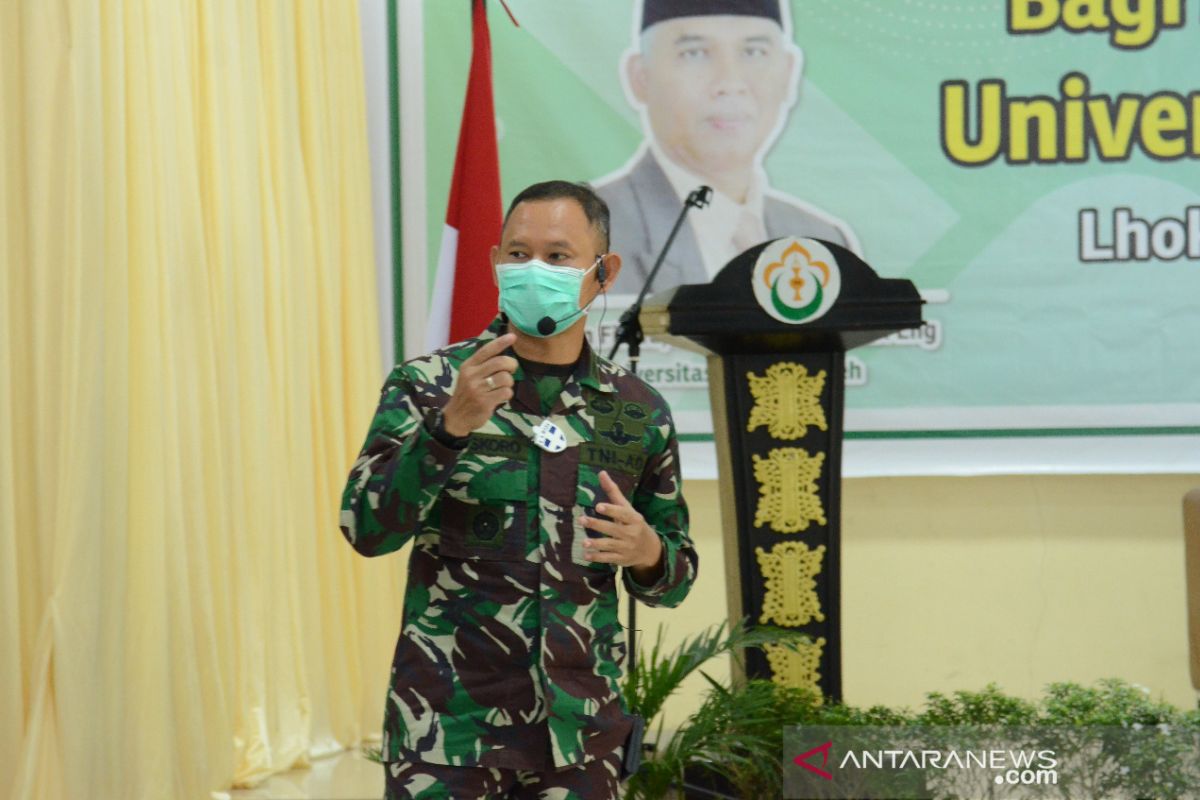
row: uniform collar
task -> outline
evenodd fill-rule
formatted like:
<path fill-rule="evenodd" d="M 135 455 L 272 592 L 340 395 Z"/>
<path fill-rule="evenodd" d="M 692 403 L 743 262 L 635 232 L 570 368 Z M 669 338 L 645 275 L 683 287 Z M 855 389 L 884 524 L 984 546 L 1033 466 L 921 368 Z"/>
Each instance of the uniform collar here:
<path fill-rule="evenodd" d="M 572 408 L 587 405 L 583 394 L 583 387 L 600 392 L 611 393 L 616 391 L 613 379 L 616 373 L 612 364 L 595 353 L 584 336 L 580 357 L 572 374 L 565 379 L 562 393 L 550 414 L 560 414 Z M 519 365 L 514 375 L 515 382 L 513 403 L 527 412 L 540 416 L 540 401 L 532 381 L 526 380 L 523 369 Z M 496 338 L 508 330 L 507 317 L 502 313 L 495 317 L 478 339 L 482 342 Z M 505 354 L 516 357 L 515 351 L 510 347 Z"/>

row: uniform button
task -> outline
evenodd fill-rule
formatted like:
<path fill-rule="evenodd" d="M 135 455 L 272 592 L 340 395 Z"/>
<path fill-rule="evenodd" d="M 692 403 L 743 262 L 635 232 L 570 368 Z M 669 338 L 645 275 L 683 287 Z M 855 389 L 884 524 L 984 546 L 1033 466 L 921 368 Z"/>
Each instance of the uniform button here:
<path fill-rule="evenodd" d="M 428 467 L 433 467 L 436 465 L 436 461 L 435 457 L 431 454 L 427 454 L 423 459 L 423 464 Z"/>
<path fill-rule="evenodd" d="M 499 517 L 495 512 L 489 511 L 485 511 L 478 514 L 475 519 L 473 525 L 473 529 L 476 536 L 480 539 L 486 541 L 490 541 L 499 533 L 500 527 L 500 521 Z"/>

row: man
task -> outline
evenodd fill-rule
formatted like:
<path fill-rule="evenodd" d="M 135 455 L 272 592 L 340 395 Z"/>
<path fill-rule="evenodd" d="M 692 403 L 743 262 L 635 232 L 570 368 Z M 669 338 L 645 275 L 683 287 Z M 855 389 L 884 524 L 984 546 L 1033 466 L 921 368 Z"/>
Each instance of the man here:
<path fill-rule="evenodd" d="M 379 406 L 342 498 L 341 531 L 359 553 L 375 557 L 412 542 L 403 618 L 386 705 L 383 744 L 388 797 L 493 797 L 616 798 L 624 743 L 632 724 L 618 687 L 625 651 L 616 598 L 617 568 L 627 592 L 648 605 L 678 606 L 694 581 L 699 560 L 689 538 L 687 509 L 681 493 L 677 439 L 668 407 L 653 388 L 592 351 L 584 338 L 585 309 L 621 273 L 621 258 L 608 250 L 609 213 L 603 201 L 585 186 L 558 181 L 533 185 L 514 198 L 491 256 L 503 311 L 480 336 L 395 367 L 384 386 Z"/>
<path fill-rule="evenodd" d="M 650 291 L 656 291 L 684 283 L 707 283 L 733 256 L 762 241 L 787 235 L 818 237 L 858 250 L 858 242 L 846 224 L 819 209 L 769 188 L 761 160 L 784 125 L 786 109 L 794 103 L 803 53 L 791 42 L 785 7 L 777 0 L 643 0 L 639 34 L 623 65 L 626 93 L 641 112 L 648 141 L 625 167 L 597 184 L 597 192 L 614 211 L 614 249 L 623 254 L 628 265 L 612 291 L 628 295 L 640 291 L 688 194 L 702 184 L 714 188 L 711 206 L 690 211 Z"/>

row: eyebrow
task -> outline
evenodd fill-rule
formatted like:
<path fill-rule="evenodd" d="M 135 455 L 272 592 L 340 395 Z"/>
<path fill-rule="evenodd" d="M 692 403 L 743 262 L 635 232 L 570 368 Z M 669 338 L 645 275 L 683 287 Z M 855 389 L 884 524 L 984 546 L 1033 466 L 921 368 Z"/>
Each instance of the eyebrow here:
<path fill-rule="evenodd" d="M 564 240 L 557 240 L 546 243 L 548 246 L 563 249 L 576 249 L 573 244 Z M 514 239 L 507 242 L 507 247 L 529 247 L 530 245 L 524 241 L 519 239 Z"/>
<path fill-rule="evenodd" d="M 675 46 L 690 44 L 703 43 L 708 41 L 710 37 L 694 34 L 683 34 L 674 41 Z M 771 36 L 763 34 L 756 34 L 742 38 L 742 43 L 760 43 L 770 45 L 775 43 Z"/>

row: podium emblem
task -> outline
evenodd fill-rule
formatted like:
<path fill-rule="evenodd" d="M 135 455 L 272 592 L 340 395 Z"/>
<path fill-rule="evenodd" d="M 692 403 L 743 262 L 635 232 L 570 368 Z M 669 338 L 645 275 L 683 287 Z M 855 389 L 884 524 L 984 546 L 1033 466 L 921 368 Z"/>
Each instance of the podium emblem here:
<path fill-rule="evenodd" d="M 834 305 L 841 291 L 841 276 L 836 259 L 829 249 L 817 241 L 805 238 L 788 237 L 771 242 L 759 255 L 753 272 L 752 281 L 755 298 L 764 311 L 778 321 L 792 325 L 806 324 L 820 318 Z"/>

